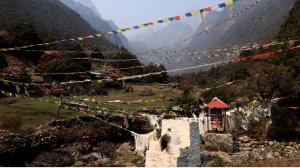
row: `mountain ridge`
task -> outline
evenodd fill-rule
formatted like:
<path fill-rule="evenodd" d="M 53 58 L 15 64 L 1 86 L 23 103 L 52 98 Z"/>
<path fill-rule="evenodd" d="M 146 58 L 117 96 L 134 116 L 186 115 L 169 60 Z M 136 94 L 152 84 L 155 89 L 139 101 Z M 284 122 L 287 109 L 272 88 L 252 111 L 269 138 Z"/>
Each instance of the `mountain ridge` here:
<path fill-rule="evenodd" d="M 96 31 L 101 32 L 105 32 L 114 30 L 119 28 L 112 22 L 114 21 L 107 21 L 102 18 L 100 13 L 98 11 L 94 5 L 90 0 L 89 1 L 83 0 L 85 1 L 79 0 L 59 0 L 63 3 L 76 12 L 93 27 Z M 128 47 L 128 41 L 126 37 L 122 34 L 114 34 L 104 37 L 106 38 L 111 42 L 117 46 L 122 46 L 126 48 Z"/>

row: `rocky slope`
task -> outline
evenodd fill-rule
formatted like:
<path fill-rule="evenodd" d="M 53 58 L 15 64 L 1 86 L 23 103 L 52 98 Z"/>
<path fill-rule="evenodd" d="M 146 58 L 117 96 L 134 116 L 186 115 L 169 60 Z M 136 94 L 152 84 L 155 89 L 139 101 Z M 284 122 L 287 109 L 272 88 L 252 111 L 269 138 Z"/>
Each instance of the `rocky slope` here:
<path fill-rule="evenodd" d="M 280 0 L 276 1 L 268 0 L 262 0 L 257 6 L 250 10 L 245 12 L 231 21 L 220 26 L 208 33 L 193 39 L 190 44 L 190 47 L 205 46 L 209 48 L 212 47 L 221 47 L 231 43 L 235 44 L 247 42 L 261 42 L 265 40 L 269 40 L 273 38 L 278 33 L 281 26 L 287 18 L 289 10 L 291 9 L 294 3 L 294 0 Z M 226 8 L 218 14 L 217 18 L 214 13 L 208 13 L 206 18 L 209 25 L 213 25 L 219 22 L 232 14 L 232 13 L 237 12 L 255 2 L 255 0 L 246 1 L 240 2 L 235 5 L 231 7 Z M 197 32 L 203 31 L 202 25 L 198 28 Z"/>

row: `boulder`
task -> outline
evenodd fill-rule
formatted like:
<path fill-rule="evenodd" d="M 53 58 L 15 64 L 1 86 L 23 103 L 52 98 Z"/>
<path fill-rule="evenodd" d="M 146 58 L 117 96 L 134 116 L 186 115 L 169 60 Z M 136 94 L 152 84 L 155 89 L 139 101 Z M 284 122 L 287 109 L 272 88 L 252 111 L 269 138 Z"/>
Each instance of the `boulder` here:
<path fill-rule="evenodd" d="M 273 141 L 269 141 L 268 144 L 269 146 L 273 146 L 274 144 L 274 142 Z"/>
<path fill-rule="evenodd" d="M 110 166 L 111 164 L 111 159 L 109 158 L 102 158 L 104 159 L 101 158 L 97 160 L 97 164 L 104 166 Z"/>
<path fill-rule="evenodd" d="M 77 167 L 83 167 L 84 163 L 83 161 L 79 161 L 75 162 L 76 163 L 72 166 Z"/>
<path fill-rule="evenodd" d="M 250 142 L 248 143 L 247 143 L 243 146 L 246 148 L 250 148 L 252 145 L 252 143 Z"/>
<path fill-rule="evenodd" d="M 241 136 L 243 137 L 239 137 L 239 140 L 244 143 L 247 143 L 251 141 L 251 138 L 247 136 Z"/>
<path fill-rule="evenodd" d="M 269 159 L 274 159 L 274 156 L 272 152 L 268 152 L 270 153 L 267 153 L 266 158 Z"/>

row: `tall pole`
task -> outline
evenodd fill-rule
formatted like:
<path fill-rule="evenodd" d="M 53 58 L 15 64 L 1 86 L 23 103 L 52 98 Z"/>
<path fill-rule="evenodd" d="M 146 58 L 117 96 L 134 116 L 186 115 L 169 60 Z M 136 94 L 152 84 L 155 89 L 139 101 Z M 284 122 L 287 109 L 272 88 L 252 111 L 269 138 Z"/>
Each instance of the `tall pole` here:
<path fill-rule="evenodd" d="M 59 105 L 58 106 L 57 115 L 57 119 L 59 119 L 60 113 L 61 107 L 62 109 L 63 101 L 63 96 L 61 94 L 61 100 Z"/>

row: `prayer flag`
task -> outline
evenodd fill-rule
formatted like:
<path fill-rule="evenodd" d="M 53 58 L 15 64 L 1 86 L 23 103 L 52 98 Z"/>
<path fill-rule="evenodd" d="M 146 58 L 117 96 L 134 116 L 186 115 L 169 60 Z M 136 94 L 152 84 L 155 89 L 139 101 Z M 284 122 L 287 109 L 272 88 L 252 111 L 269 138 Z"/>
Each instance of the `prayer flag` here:
<path fill-rule="evenodd" d="M 200 14 L 200 11 L 198 10 L 196 11 L 194 11 L 190 14 L 192 14 L 192 16 L 199 14 Z"/>
<path fill-rule="evenodd" d="M 226 7 L 226 4 L 225 3 L 222 3 L 218 5 L 220 7 L 218 8 L 222 8 Z"/>
<path fill-rule="evenodd" d="M 206 12 L 212 11 L 212 8 L 210 7 L 208 7 L 203 10 Z"/>
<path fill-rule="evenodd" d="M 162 22 L 167 22 L 171 21 L 167 18 L 162 20 L 164 21 Z"/>
<path fill-rule="evenodd" d="M 186 15 L 185 13 L 186 17 L 191 17 L 192 15 L 192 13 L 186 13 Z"/>
<path fill-rule="evenodd" d="M 176 20 L 180 20 L 182 18 L 179 16 L 174 16 L 173 18 Z"/>
<path fill-rule="evenodd" d="M 230 6 L 233 5 L 234 2 L 231 0 L 232 1 L 225 2 L 226 6 Z"/>

